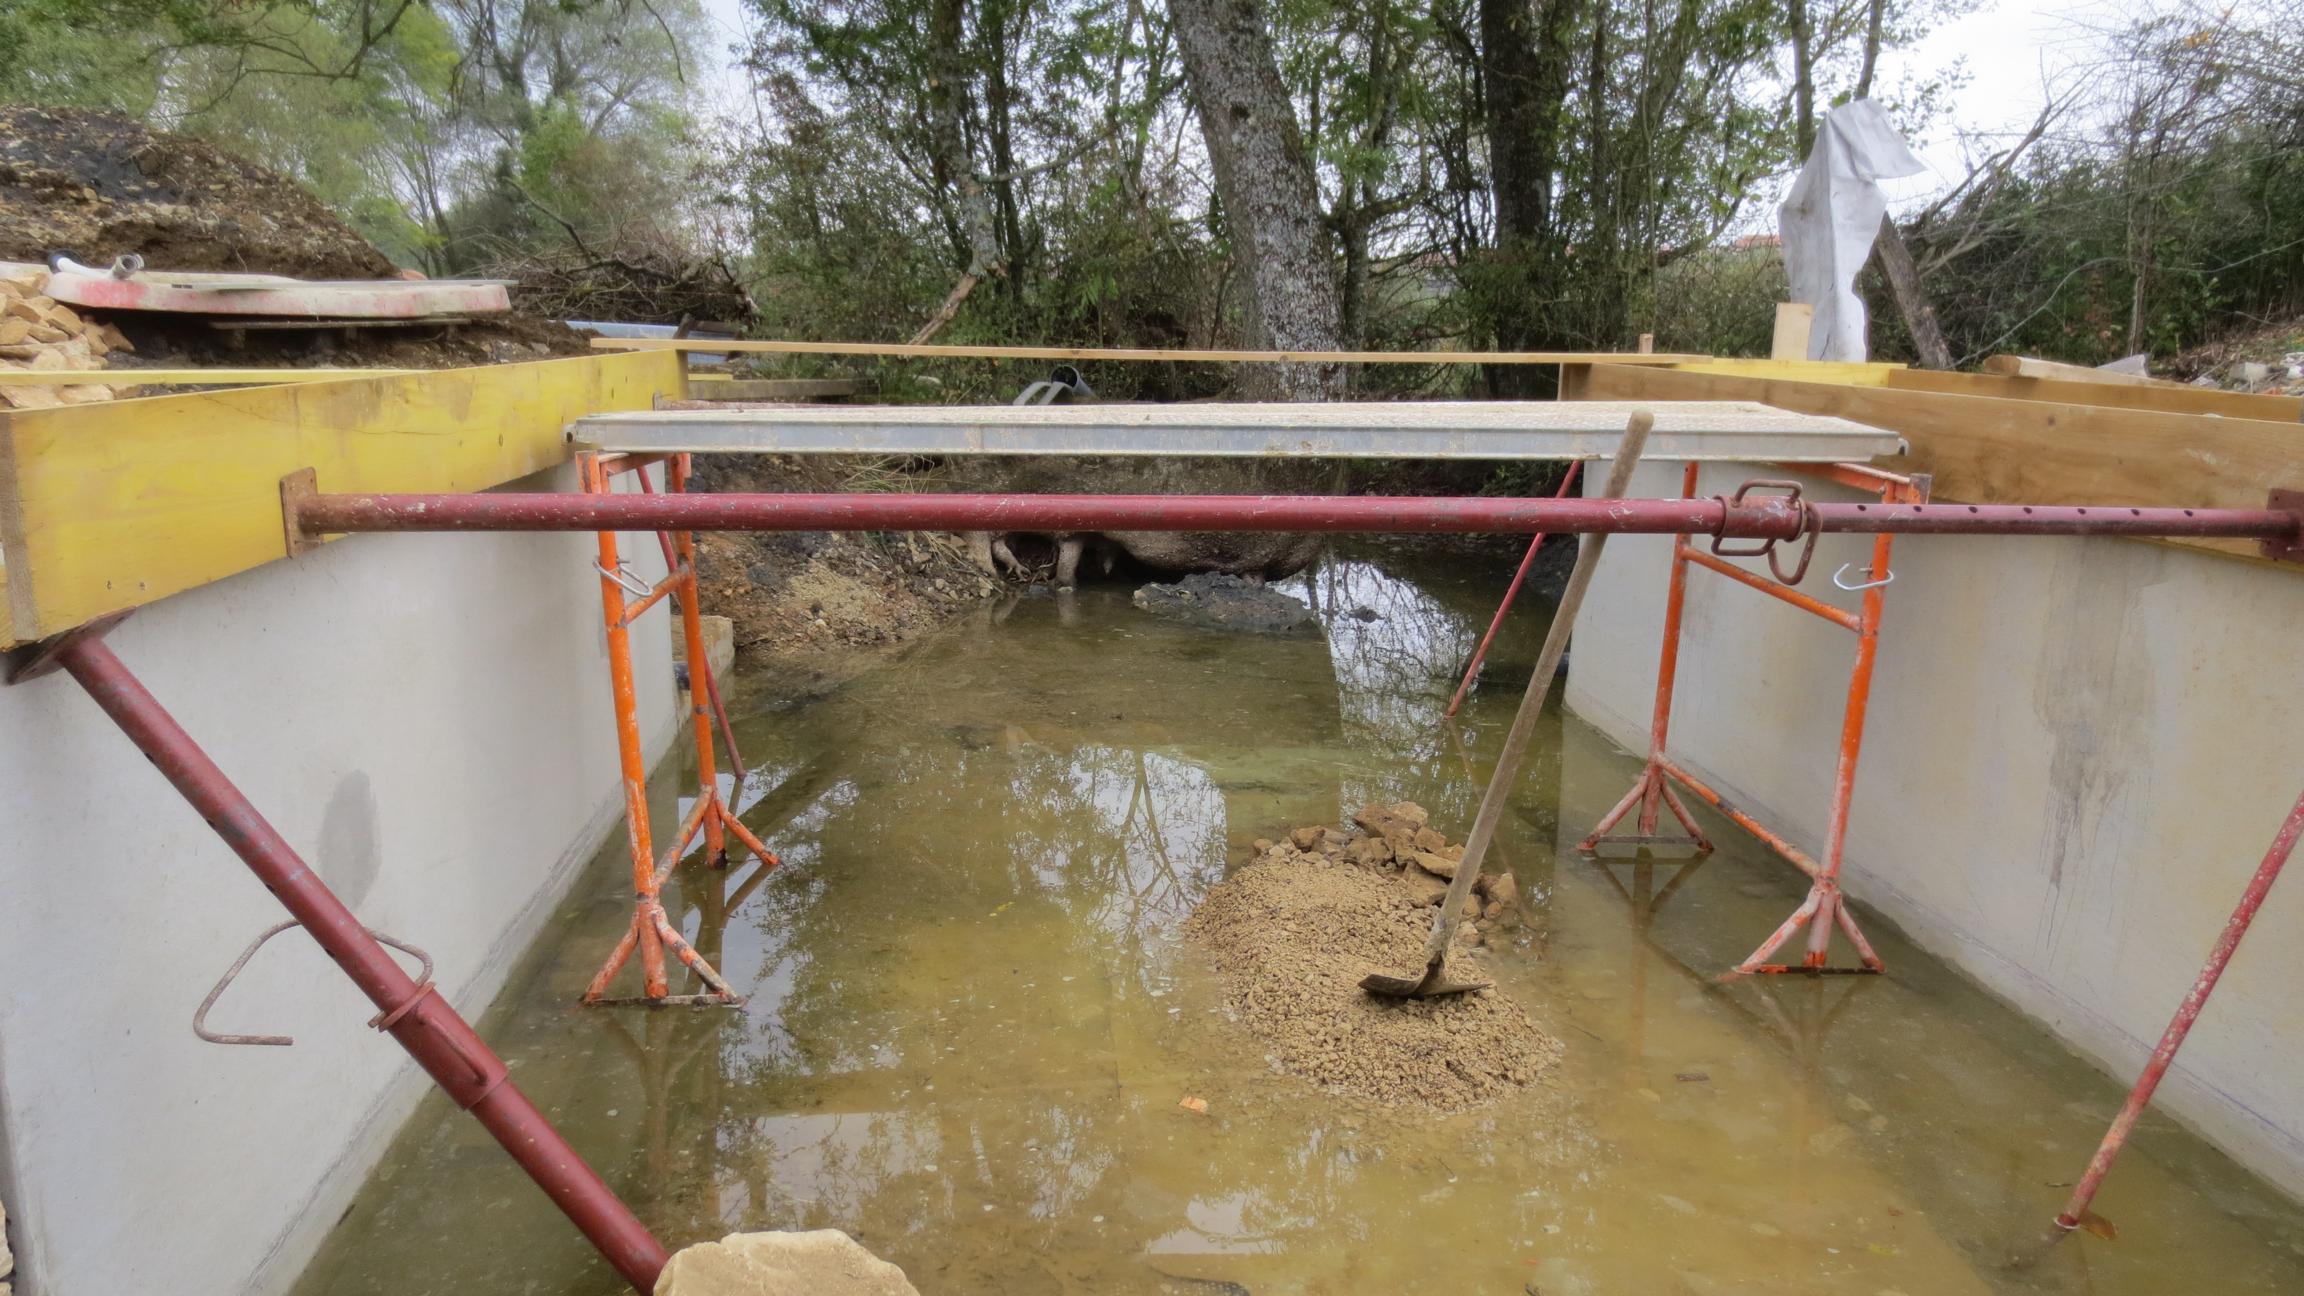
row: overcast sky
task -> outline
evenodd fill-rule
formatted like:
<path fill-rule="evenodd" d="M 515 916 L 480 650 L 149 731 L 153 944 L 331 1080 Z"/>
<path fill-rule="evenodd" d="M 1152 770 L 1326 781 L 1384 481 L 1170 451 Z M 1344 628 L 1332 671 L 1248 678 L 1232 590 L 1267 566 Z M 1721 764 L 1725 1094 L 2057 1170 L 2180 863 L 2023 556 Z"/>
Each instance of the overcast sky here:
<path fill-rule="evenodd" d="M 1879 79 L 1883 89 L 1964 67 L 1967 80 L 1953 99 L 1951 113 L 1925 138 L 1911 141 L 1930 172 L 1886 186 L 1899 207 L 1916 204 L 1952 185 L 1965 173 L 1971 152 L 1991 150 L 1993 140 L 2019 134 L 2036 117 L 2048 93 L 2099 43 L 2101 33 L 2165 5 L 2164 0 L 1987 0 L 1975 13 L 1943 25 L 1910 48 L 1884 57 Z M 730 111 L 746 111 L 747 78 L 732 56 L 700 78 L 711 101 Z M 742 0 L 703 0 L 705 11 L 718 30 L 715 52 L 745 43 L 749 12 Z"/>

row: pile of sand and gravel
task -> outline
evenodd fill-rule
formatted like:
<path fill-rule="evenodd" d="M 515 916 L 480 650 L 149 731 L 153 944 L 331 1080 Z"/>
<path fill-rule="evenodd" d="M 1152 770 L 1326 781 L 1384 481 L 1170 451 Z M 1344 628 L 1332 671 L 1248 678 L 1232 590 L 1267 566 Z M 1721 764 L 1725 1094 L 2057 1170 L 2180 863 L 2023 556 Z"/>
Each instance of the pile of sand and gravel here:
<path fill-rule="evenodd" d="M 1207 950 L 1223 981 L 1226 1005 L 1280 1069 L 1336 1096 L 1454 1113 L 1483 1105 L 1533 1083 L 1558 1060 L 1561 1046 L 1499 989 L 1433 999 L 1401 1001 L 1370 996 L 1357 983 L 1370 971 L 1417 974 L 1433 913 L 1463 851 L 1428 826 L 1424 809 L 1407 802 L 1362 808 L 1350 828 L 1299 827 L 1280 843 L 1259 842 L 1259 857 L 1210 891 L 1186 925 L 1189 936 Z M 1486 931 L 1518 922 L 1517 890 L 1508 873 L 1482 877 L 1450 960 L 1457 977 L 1472 975 Z"/>

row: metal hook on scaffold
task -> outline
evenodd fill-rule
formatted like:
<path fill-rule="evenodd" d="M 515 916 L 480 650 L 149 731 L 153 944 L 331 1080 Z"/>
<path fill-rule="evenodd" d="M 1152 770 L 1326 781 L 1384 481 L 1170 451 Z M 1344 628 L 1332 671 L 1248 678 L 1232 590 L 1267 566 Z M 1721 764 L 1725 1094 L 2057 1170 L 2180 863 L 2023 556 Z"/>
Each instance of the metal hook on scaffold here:
<path fill-rule="evenodd" d="M 204 1041 L 221 1045 L 292 1046 L 295 1038 L 287 1035 L 243 1034 L 211 1031 L 206 1026 L 207 1015 L 263 946 L 286 930 L 303 926 L 298 920 L 290 919 L 275 924 L 264 931 L 249 944 L 209 991 L 196 1010 L 192 1022 L 193 1032 Z M 434 961 L 426 951 L 372 928 L 362 927 L 363 931 L 378 943 L 403 952 L 419 960 L 420 970 L 416 988 L 407 999 L 432 991 Z M 380 1014 L 370 1025 L 388 1026 L 387 1014 Z"/>
<path fill-rule="evenodd" d="M 1846 579 L 1846 573 L 1853 567 L 1867 577 L 1874 576 L 1873 569 L 1869 566 L 1858 567 L 1854 562 L 1841 564 L 1832 577 L 1833 584 L 1842 591 L 1854 592 L 1883 587 L 1893 582 L 1895 578 L 1894 570 L 1889 570 L 1875 579 L 1852 583 Z"/>

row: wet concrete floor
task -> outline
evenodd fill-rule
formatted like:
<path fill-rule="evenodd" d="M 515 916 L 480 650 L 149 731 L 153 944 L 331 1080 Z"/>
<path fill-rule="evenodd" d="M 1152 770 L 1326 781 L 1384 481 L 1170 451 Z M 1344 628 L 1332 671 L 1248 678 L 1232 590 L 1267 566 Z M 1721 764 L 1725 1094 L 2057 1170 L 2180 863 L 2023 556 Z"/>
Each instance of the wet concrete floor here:
<path fill-rule="evenodd" d="M 2123 1089 L 1872 918 L 1891 977 L 1712 982 L 1797 903 L 1803 878 L 1722 821 L 1709 860 L 1595 864 L 1572 844 L 1629 784 L 1639 764 L 1575 719 L 1549 714 L 1496 849 L 1529 897 L 1530 925 L 1491 959 L 1502 985 L 1566 1044 L 1566 1061 L 1543 1092 L 1446 1120 L 1351 1108 L 1271 1073 L 1217 1012 L 1208 974 L 1175 937 L 1183 915 L 1257 837 L 1339 817 L 1370 799 L 1418 799 L 1453 836 L 1463 832 L 1545 623 L 1541 603 L 1516 616 L 1456 741 L 1436 720 L 1510 567 L 1509 553 L 1372 545 L 1290 583 L 1322 611 L 1328 640 L 1232 638 L 1152 621 L 1115 589 L 1017 601 L 925 641 L 822 696 L 798 702 L 738 688 L 748 821 L 788 862 L 765 880 L 683 865 L 668 907 L 750 1001 L 742 1010 L 578 1010 L 572 1003 L 630 914 L 621 833 L 602 852 L 482 1023 L 524 1088 L 670 1246 L 753 1229 L 840 1227 L 905 1268 L 924 1293 L 1859 1293 L 2227 1293 L 2304 1291 L 2304 1211 L 2166 1119 L 2150 1117 L 2098 1203 L 2119 1237 L 2041 1238 Z M 607 1295 L 620 1284 L 482 1132 L 434 1094 L 405 1129 L 307 1273 L 299 1293 Z M 657 773 L 659 832 L 677 821 L 678 756 Z"/>

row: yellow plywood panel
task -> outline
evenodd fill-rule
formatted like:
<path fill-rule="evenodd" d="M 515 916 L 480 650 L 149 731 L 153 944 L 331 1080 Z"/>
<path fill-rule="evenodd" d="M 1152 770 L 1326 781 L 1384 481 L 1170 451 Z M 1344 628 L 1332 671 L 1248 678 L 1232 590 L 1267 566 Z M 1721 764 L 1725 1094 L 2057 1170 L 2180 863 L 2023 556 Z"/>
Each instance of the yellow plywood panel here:
<path fill-rule="evenodd" d="M 2304 428 L 2285 422 L 1883 388 L 1868 388 L 1594 364 L 1577 389 L 1580 398 L 1602 400 L 1754 400 L 1787 410 L 1838 417 L 1903 434 L 1910 454 L 1877 462 L 1891 471 L 1931 473 L 1936 499 L 1977 503 L 2262 508 L 2272 487 L 2304 489 Z M 2174 542 L 2236 555 L 2256 556 L 2254 541 L 2216 539 Z"/>
<path fill-rule="evenodd" d="M 297 468 L 313 467 L 323 491 L 474 491 L 526 476 L 566 460 L 565 424 L 588 413 L 649 408 L 659 394 L 679 396 L 684 386 L 677 354 L 639 353 L 432 372 L 420 375 L 214 392 L 0 415 L 0 546 L 8 571 L 9 641 L 29 641 L 284 557 L 278 480 Z"/>

